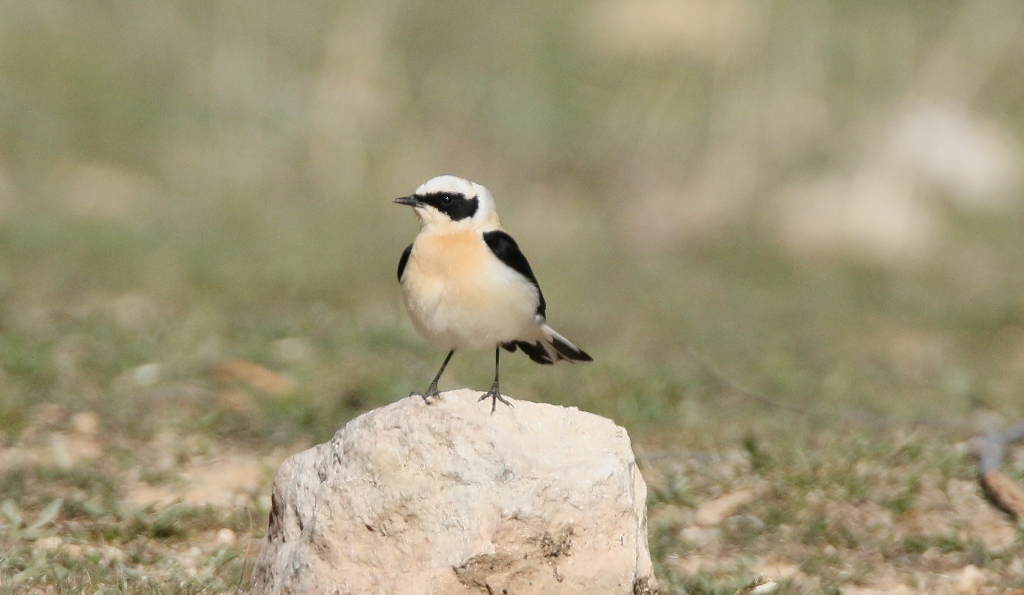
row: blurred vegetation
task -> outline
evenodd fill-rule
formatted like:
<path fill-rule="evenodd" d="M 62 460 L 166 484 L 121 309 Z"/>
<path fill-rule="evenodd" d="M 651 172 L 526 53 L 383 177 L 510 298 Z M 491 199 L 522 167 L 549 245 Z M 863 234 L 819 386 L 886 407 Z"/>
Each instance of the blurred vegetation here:
<path fill-rule="evenodd" d="M 438 172 L 461 174 L 491 187 L 508 229 L 520 239 L 549 297 L 551 322 L 597 357 L 594 366 L 542 368 L 508 357 L 505 389 L 516 397 L 572 404 L 613 417 L 638 434 L 701 442 L 792 423 L 792 413 L 731 395 L 688 355 L 693 349 L 738 383 L 813 413 L 800 418 L 828 424 L 861 415 L 928 421 L 957 420 L 980 408 L 1017 415 L 1024 360 L 1024 209 L 1020 201 L 1024 9 L 1010 1 L 857 2 L 608 0 L 604 2 L 305 4 L 278 2 L 66 2 L 44 0 L 0 4 L 0 338 L 4 423 L 14 435 L 35 406 L 48 402 L 98 410 L 115 429 L 163 399 L 188 399 L 186 386 L 214 388 L 209 369 L 224 359 L 243 358 L 291 375 L 298 389 L 288 400 L 263 399 L 241 419 L 214 401 L 193 403 L 215 431 L 324 437 L 353 414 L 421 388 L 442 355 L 414 336 L 401 308 L 394 273 L 397 256 L 416 231 L 411 216 L 388 202 Z M 487 358 L 464 355 L 454 361 L 449 383 L 485 386 Z M 724 434 L 680 439 L 678 429 L 719 423 Z M 155 375 L 144 390 L 130 381 L 131 371 L 148 364 Z M 290 359 L 274 347 L 291 338 L 301 353 Z"/>
<path fill-rule="evenodd" d="M 412 216 L 389 202 L 438 173 L 458 174 L 490 187 L 506 226 L 524 248 L 548 297 L 550 323 L 596 357 L 588 366 L 539 367 L 520 357 L 504 357 L 503 390 L 512 397 L 571 405 L 616 419 L 644 451 L 743 449 L 746 473 L 775 475 L 772 496 L 757 506 L 768 528 L 726 534 L 735 548 L 769 552 L 792 520 L 814 548 L 833 523 L 826 506 L 808 521 L 793 507 L 803 489 L 826 490 L 903 515 L 916 504 L 919 477 L 937 464 L 945 482 L 970 476 L 962 450 L 935 452 L 915 463 L 913 482 L 893 479 L 885 494 L 868 497 L 855 470 L 857 458 L 885 467 L 895 454 L 852 452 L 859 436 L 912 426 L 960 440 L 982 421 L 1019 418 L 1024 381 L 1024 4 L 1011 0 L 620 0 L 489 3 L 236 1 L 0 0 L 0 448 L 41 443 L 53 411 L 97 413 L 102 437 L 117 442 L 118 458 L 101 471 L 11 470 L 4 464 L 6 575 L 75 577 L 80 588 L 133 583 L 122 573 L 137 563 L 163 568 L 164 543 L 140 543 L 138 535 L 182 541 L 223 526 L 245 535 L 244 512 L 170 508 L 186 521 L 177 535 L 165 536 L 168 513 L 119 503 L 139 445 L 163 430 L 197 433 L 262 452 L 327 439 L 346 419 L 424 388 L 444 354 L 416 336 L 402 309 L 395 273 L 398 256 L 417 231 Z M 652 528 L 652 543 L 666 592 L 733 592 L 757 583 L 744 559 L 715 576 L 666 567 L 683 525 L 672 519 Z M 54 501 L 74 545 L 99 532 L 126 550 L 130 564 L 117 567 L 106 549 L 51 564 L 25 531 L 52 531 Z M 184 593 L 223 590 L 244 580 L 246 561 L 212 537 L 209 559 L 179 587 Z M 893 560 L 940 548 L 950 569 L 966 563 L 1016 568 L 1007 554 L 970 555 L 974 543 L 912 533 Z M 459 354 L 441 388 L 490 386 L 490 355 Z M 830 560 L 805 558 L 801 570 L 836 589 L 847 580 Z M 693 495 L 654 482 L 652 504 L 693 507 Z M 778 463 L 794 457 L 823 462 L 790 470 Z"/>

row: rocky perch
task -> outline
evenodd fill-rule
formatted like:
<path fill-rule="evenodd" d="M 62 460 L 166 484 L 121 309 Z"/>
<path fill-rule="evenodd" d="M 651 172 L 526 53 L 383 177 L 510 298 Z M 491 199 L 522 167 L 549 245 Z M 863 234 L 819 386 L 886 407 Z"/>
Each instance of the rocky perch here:
<path fill-rule="evenodd" d="M 286 459 L 275 478 L 268 536 L 254 568 L 253 594 L 325 593 L 350 594 L 647 594 L 657 592 L 647 542 L 645 483 L 637 468 L 626 431 L 607 419 L 572 408 L 509 399 L 515 408 L 501 407 L 492 415 L 489 404 L 476 402 L 480 393 L 466 389 L 443 393 L 440 401 L 427 406 L 419 396 L 406 398 L 353 419 L 329 441 Z"/>

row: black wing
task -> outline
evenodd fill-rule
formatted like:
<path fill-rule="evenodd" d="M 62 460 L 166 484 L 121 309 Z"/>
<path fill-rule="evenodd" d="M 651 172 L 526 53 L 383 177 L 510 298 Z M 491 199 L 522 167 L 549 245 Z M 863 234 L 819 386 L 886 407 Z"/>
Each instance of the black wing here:
<path fill-rule="evenodd" d="M 404 251 L 401 257 L 399 262 L 397 274 L 400 283 L 404 271 L 411 253 L 413 246 L 411 243 Z"/>
<path fill-rule="evenodd" d="M 505 264 L 531 281 L 538 290 L 539 300 L 537 311 L 542 317 L 546 315 L 546 303 L 530 265 L 513 238 L 504 231 L 497 230 L 482 233 L 484 240 L 495 256 Z"/>

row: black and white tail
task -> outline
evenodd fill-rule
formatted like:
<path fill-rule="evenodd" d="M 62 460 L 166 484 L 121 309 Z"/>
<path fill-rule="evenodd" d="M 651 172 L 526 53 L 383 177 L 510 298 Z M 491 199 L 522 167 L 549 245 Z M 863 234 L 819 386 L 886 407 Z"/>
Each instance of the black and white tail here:
<path fill-rule="evenodd" d="M 560 360 L 589 362 L 593 361 L 591 356 L 579 348 L 570 341 L 546 324 L 542 324 L 541 329 L 544 336 L 542 340 L 531 343 L 524 341 L 518 341 L 502 344 L 502 347 L 511 352 L 515 351 L 517 347 L 520 349 L 534 361 L 541 364 L 552 364 Z"/>

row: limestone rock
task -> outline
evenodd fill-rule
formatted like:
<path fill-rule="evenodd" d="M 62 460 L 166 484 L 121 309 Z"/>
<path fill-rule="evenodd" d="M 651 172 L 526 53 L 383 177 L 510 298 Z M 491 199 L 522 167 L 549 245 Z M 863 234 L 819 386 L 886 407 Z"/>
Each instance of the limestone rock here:
<path fill-rule="evenodd" d="M 637 468 L 626 431 L 609 420 L 571 408 L 514 400 L 514 409 L 500 405 L 492 415 L 489 403 L 477 403 L 480 393 L 465 389 L 443 393 L 440 401 L 427 406 L 420 397 L 410 397 L 358 417 L 341 429 L 332 440 L 286 459 L 275 478 L 268 536 L 254 568 L 252 593 L 423 594 L 636 594 L 657 592 L 647 544 L 646 486 Z"/>

